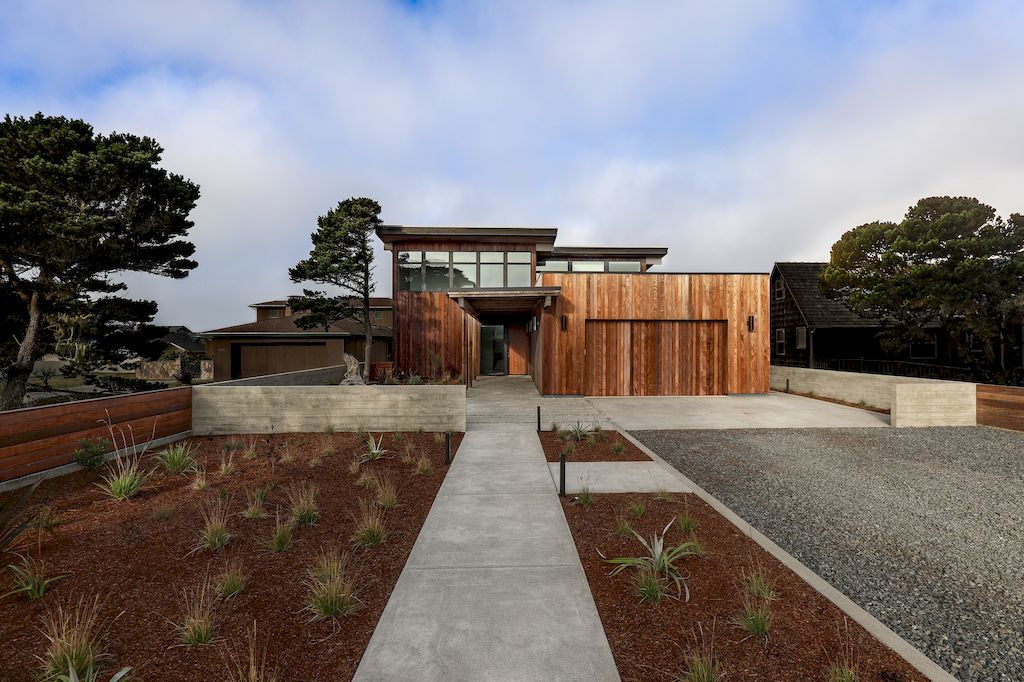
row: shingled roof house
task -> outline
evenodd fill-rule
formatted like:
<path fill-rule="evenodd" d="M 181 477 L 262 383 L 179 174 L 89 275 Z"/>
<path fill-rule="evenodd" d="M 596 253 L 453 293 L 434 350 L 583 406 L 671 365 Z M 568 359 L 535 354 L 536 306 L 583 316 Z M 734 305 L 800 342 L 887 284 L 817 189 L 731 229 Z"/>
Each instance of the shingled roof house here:
<path fill-rule="evenodd" d="M 256 321 L 207 331 L 200 334 L 206 341 L 206 355 L 214 361 L 214 380 L 219 381 L 344 364 L 343 355 L 349 353 L 362 361 L 364 349 L 364 333 L 361 325 L 350 319 L 337 321 L 328 328 L 304 329 L 294 324 L 304 313 L 293 313 L 285 300 L 274 300 L 249 305 L 256 311 Z M 370 299 L 373 326 L 372 363 L 390 362 L 393 318 L 391 298 L 375 297 Z"/>
<path fill-rule="evenodd" d="M 859 316 L 842 302 L 827 297 L 821 290 L 819 278 L 827 263 L 823 262 L 776 262 L 771 275 L 771 363 L 778 365 L 847 369 L 855 368 L 854 360 L 889 361 L 929 364 L 961 364 L 952 357 L 944 331 L 937 325 L 929 331 L 927 339 L 910 345 L 899 352 L 883 352 L 878 336 L 884 327 L 879 320 Z"/>

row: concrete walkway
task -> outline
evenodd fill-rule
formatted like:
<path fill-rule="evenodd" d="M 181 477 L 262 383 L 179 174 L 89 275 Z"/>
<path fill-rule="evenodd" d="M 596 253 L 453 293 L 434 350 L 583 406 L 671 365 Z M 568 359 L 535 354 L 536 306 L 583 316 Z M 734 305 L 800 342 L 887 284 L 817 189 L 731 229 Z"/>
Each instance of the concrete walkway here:
<path fill-rule="evenodd" d="M 536 406 L 541 406 L 541 423 L 544 430 L 549 429 L 552 422 L 556 422 L 563 427 L 579 422 L 587 426 L 598 424 L 608 429 L 611 425 L 606 417 L 582 397 L 540 397 L 531 376 L 508 376 L 504 377 L 478 377 L 469 391 L 469 399 L 467 405 L 467 430 L 521 430 L 535 432 L 537 424 Z"/>
<path fill-rule="evenodd" d="M 517 422 L 503 428 L 497 422 L 487 418 L 466 434 L 356 673 L 357 680 L 619 680 L 616 667 L 536 434 L 534 411 L 529 429 Z"/>

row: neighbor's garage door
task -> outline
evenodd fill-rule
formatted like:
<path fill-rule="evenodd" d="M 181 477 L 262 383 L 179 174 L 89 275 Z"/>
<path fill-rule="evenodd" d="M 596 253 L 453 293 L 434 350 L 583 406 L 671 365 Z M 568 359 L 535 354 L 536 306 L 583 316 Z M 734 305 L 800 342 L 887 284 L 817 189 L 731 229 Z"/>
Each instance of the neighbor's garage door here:
<path fill-rule="evenodd" d="M 238 378 L 244 378 L 324 367 L 330 365 L 326 343 L 308 343 L 248 344 L 239 344 L 240 372 Z"/>
<path fill-rule="evenodd" d="M 714 395 L 726 394 L 726 322 L 683 320 L 628 321 L 587 320 L 585 329 L 586 343 L 586 394 L 599 396 Z"/>

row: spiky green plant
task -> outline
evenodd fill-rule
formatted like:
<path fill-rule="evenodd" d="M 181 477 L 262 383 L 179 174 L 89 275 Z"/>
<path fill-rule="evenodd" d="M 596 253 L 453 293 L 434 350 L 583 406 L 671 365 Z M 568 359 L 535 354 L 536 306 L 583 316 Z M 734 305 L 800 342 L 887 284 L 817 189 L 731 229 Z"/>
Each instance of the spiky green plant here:
<path fill-rule="evenodd" d="M 132 498 L 140 491 L 151 475 L 153 471 L 144 469 L 141 462 L 141 457 L 125 455 L 114 459 L 108 466 L 108 473 L 102 477 L 102 483 L 97 484 L 106 495 L 113 499 L 121 501 Z"/>
<path fill-rule="evenodd" d="M 49 585 L 64 576 L 47 577 L 42 561 L 36 561 L 28 555 L 19 555 L 19 564 L 11 563 L 6 567 L 11 574 L 15 588 L 0 596 L 0 600 L 8 596 L 18 594 L 30 599 L 38 599 L 43 597 Z"/>
<path fill-rule="evenodd" d="M 22 511 L 38 486 L 40 481 L 36 481 L 23 489 L 14 503 L 0 507 L 0 552 L 6 551 L 24 530 L 30 526 L 34 517 L 30 515 L 22 515 Z"/>
<path fill-rule="evenodd" d="M 613 454 L 617 455 L 621 455 L 625 453 L 625 448 L 622 443 L 617 442 L 613 444 L 611 449 Z"/>
<path fill-rule="evenodd" d="M 184 474 L 194 469 L 196 465 L 196 461 L 194 453 L 194 447 L 188 442 L 171 444 L 159 452 L 156 456 L 158 461 L 169 473 L 176 474 Z"/>
<path fill-rule="evenodd" d="M 607 563 L 615 565 L 611 573 L 613 575 L 631 567 L 641 571 L 647 571 L 666 579 L 675 585 L 677 595 L 685 594 L 685 601 L 689 601 L 689 590 L 684 575 L 676 564 L 680 560 L 694 555 L 694 542 L 684 542 L 675 546 L 666 545 L 665 536 L 674 522 L 674 518 L 665 527 L 661 534 L 655 532 L 649 540 L 633 530 L 632 534 L 641 544 L 647 553 L 642 557 L 620 557 L 603 560 Z"/>
<path fill-rule="evenodd" d="M 290 548 L 292 540 L 292 528 L 290 524 L 282 523 L 279 517 L 277 517 L 274 530 L 268 543 L 268 549 L 272 552 L 282 552 L 286 551 Z"/>
<path fill-rule="evenodd" d="M 215 635 L 214 609 L 215 595 L 214 590 L 207 579 L 201 583 L 182 591 L 181 614 L 181 621 L 176 624 L 179 640 L 186 646 L 208 645 L 213 642 Z"/>
<path fill-rule="evenodd" d="M 196 550 L 205 549 L 216 551 L 224 548 L 229 542 L 232 536 L 228 529 L 228 520 L 230 515 L 227 503 L 218 496 L 201 507 L 201 515 L 203 524 Z"/>
<path fill-rule="evenodd" d="M 84 679 L 93 678 L 104 653 L 101 638 L 101 627 L 100 614 L 102 605 L 98 596 L 89 601 L 81 596 L 76 604 L 59 604 L 54 608 L 47 609 L 42 618 L 42 631 L 47 643 L 44 652 L 39 658 L 41 665 L 41 679 L 49 681 L 56 681 L 69 674 L 69 670 Z"/>
<path fill-rule="evenodd" d="M 310 482 L 296 484 L 287 489 L 287 496 L 290 508 L 292 525 L 302 528 L 309 527 L 315 524 L 321 515 L 317 498 L 317 487 Z"/>
<path fill-rule="evenodd" d="M 568 427 L 567 431 L 572 439 L 578 442 L 580 442 L 589 437 L 592 433 L 592 429 L 582 424 L 581 422 L 577 421 L 576 423 Z"/>
<path fill-rule="evenodd" d="M 362 547 L 371 548 L 380 545 L 386 537 L 386 530 L 382 514 L 377 506 L 370 501 L 365 499 L 359 501 L 359 512 L 353 517 L 354 525 L 353 541 Z"/>
<path fill-rule="evenodd" d="M 362 461 L 377 461 L 384 458 L 390 451 L 383 448 L 383 443 L 384 435 L 383 432 L 375 442 L 372 434 L 368 434 L 366 438 L 366 450 L 362 456 Z"/>

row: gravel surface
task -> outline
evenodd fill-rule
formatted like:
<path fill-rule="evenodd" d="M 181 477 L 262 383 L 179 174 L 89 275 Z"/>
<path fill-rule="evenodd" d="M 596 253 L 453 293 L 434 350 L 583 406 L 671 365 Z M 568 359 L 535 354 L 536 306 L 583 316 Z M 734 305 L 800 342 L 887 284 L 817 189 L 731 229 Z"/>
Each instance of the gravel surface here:
<path fill-rule="evenodd" d="M 867 428 L 639 431 L 634 436 L 959 679 L 1024 681 L 1024 433 L 979 427 L 884 429 Z"/>

